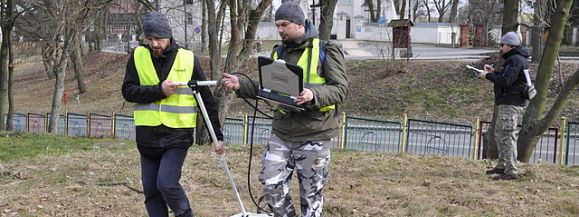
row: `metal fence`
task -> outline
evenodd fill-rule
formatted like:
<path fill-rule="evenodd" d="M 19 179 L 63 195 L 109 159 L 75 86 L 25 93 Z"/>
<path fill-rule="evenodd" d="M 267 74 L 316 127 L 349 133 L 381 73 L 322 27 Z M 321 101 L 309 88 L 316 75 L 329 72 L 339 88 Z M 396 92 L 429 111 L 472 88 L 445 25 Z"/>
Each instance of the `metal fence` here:
<path fill-rule="evenodd" d="M 535 150 L 532 157 L 530 158 L 529 162 L 534 163 L 557 163 L 557 157 L 559 141 L 558 142 L 559 132 L 558 128 L 550 127 L 543 135 L 539 140 L 536 145 Z M 486 142 L 485 136 L 491 123 L 489 122 L 480 122 L 480 132 L 478 140 L 480 145 L 478 151 L 479 152 L 478 159 L 486 159 L 485 152 Z M 519 124 L 518 129 L 522 128 Z"/>
<path fill-rule="evenodd" d="M 247 142 L 245 139 L 246 131 L 246 127 L 245 129 L 246 123 L 246 119 L 244 118 L 226 118 L 224 125 L 222 130 L 224 135 L 224 142 L 227 144 L 246 144 Z"/>
<path fill-rule="evenodd" d="M 579 165 L 579 122 L 568 122 L 567 124 L 566 133 L 567 131 L 566 138 L 566 144 L 564 154 L 564 164 L 567 165 Z"/>
<path fill-rule="evenodd" d="M 452 156 L 470 158 L 472 151 L 472 137 L 473 133 L 472 126 L 449 123 L 409 119 L 408 124 L 407 143 L 405 151 L 409 153 L 427 155 L 433 155 Z"/>
<path fill-rule="evenodd" d="M 114 132 L 114 138 L 121 139 L 131 140 L 135 140 L 136 137 L 135 132 L 135 128 L 133 118 L 132 116 L 128 116 L 119 114 L 115 114 L 113 119 L 114 123 L 114 129 L 113 134 Z"/>
<path fill-rule="evenodd" d="M 87 116 L 82 114 L 68 113 L 67 114 L 67 126 L 68 126 L 66 131 L 68 136 L 88 136 L 87 127 L 88 123 L 87 125 L 88 120 Z"/>
<path fill-rule="evenodd" d="M 350 149 L 364 151 L 369 151 L 387 153 L 400 153 L 400 148 L 402 133 L 402 124 L 398 122 L 385 121 L 381 120 L 370 119 L 351 117 L 346 117 L 344 139 L 344 147 Z"/>
<path fill-rule="evenodd" d="M 484 153 L 485 142 L 483 138 L 490 126 L 490 122 L 480 122 L 477 128 L 477 132 L 469 125 L 411 119 L 401 122 L 381 120 L 342 116 L 341 123 L 341 134 L 338 140 L 332 144 L 332 148 L 345 148 L 354 150 L 387 153 L 400 153 L 404 152 L 422 155 L 438 155 L 480 159 L 485 158 Z M 132 117 L 120 114 L 106 115 L 90 113 L 86 115 L 82 114 L 68 113 L 65 115 L 61 115 L 58 122 L 58 130 L 59 134 L 71 136 L 96 137 L 106 137 L 131 140 L 135 140 L 135 127 Z M 568 122 L 563 132 L 556 128 L 550 128 L 540 139 L 530 160 L 534 163 L 560 163 L 568 165 L 579 165 L 579 122 Z M 270 137 L 272 130 L 272 122 L 269 118 L 245 116 L 241 118 L 227 118 L 223 127 L 224 141 L 228 144 L 266 144 Z M 50 115 L 33 113 L 23 114 L 15 113 L 12 122 L 14 131 L 23 132 L 46 132 Z"/>
<path fill-rule="evenodd" d="M 247 129 L 248 138 L 248 139 L 250 143 L 253 138 L 253 143 L 251 144 L 266 144 L 270 137 L 270 136 L 272 129 L 272 120 L 267 118 L 261 117 L 255 117 L 255 125 L 253 125 L 254 121 L 254 117 L 252 116 L 248 116 L 247 127 L 248 131 Z"/>

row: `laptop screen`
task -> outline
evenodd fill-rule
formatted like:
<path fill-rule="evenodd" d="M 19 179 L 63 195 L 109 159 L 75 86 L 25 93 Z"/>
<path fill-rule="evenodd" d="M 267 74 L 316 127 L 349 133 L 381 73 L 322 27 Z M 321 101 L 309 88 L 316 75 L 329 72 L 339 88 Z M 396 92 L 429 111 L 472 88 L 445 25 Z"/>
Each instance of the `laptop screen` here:
<path fill-rule="evenodd" d="M 302 84 L 303 77 L 302 68 L 294 64 L 287 63 L 281 60 L 274 60 L 270 58 L 261 56 L 258 59 L 259 69 L 260 85 L 262 89 L 266 89 L 276 93 L 281 94 L 292 96 L 298 96 L 303 89 L 303 82 Z"/>

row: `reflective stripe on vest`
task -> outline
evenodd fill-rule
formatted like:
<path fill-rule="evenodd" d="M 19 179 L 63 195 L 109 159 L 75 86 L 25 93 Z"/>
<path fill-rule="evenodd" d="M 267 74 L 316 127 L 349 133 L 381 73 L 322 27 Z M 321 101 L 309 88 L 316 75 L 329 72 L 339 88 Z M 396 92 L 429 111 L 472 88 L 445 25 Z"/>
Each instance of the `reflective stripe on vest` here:
<path fill-rule="evenodd" d="M 164 99 L 147 104 L 135 104 L 134 109 L 134 120 L 136 126 L 154 126 L 163 125 L 173 128 L 193 128 L 196 126 L 197 110 L 197 104 L 192 91 L 189 87 L 180 87 L 171 95 Z M 135 48 L 134 59 L 140 83 L 143 86 L 155 86 L 159 85 L 160 81 L 151 58 L 150 50 L 142 46 Z M 191 80 L 193 74 L 194 64 L 194 52 L 183 49 L 178 49 L 173 65 L 168 75 L 167 80 L 178 82 L 187 82 Z"/>
<path fill-rule="evenodd" d="M 313 47 L 306 47 L 300 58 L 297 63 L 302 69 L 305 69 L 303 78 L 304 88 L 318 87 L 324 85 L 326 82 L 324 78 L 318 74 L 318 67 L 320 51 L 320 38 L 313 38 L 311 42 Z M 330 110 L 335 109 L 335 105 L 329 105 L 319 109 L 322 112 L 326 112 Z M 273 54 L 273 59 L 278 59 L 278 51 L 276 50 Z M 315 57 L 317 58 L 310 58 Z"/>

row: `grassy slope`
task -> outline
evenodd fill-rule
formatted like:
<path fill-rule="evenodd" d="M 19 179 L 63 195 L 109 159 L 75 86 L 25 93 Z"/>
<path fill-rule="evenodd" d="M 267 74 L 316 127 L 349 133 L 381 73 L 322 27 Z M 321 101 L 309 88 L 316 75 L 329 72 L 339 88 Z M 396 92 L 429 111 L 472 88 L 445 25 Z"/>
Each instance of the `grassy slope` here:
<path fill-rule="evenodd" d="M 577 216 L 579 212 L 579 167 L 563 167 L 545 164 L 521 165 L 523 178 L 516 181 L 491 181 L 483 173 L 488 162 L 434 156 L 388 155 L 334 149 L 329 181 L 325 191 L 325 212 L 327 216 Z M 145 216 L 140 180 L 138 155 L 133 142 L 95 139 L 57 137 L 45 135 L 13 134 L 0 133 L 0 147 L 18 138 L 21 143 L 31 144 L 25 150 L 39 149 L 43 151 L 39 155 L 0 162 L 0 209 L 5 216 Z M 206 147 L 193 146 L 190 152 L 183 171 L 182 185 L 186 189 L 196 213 L 201 217 L 227 216 L 240 212 L 224 173 L 215 155 Z M 249 198 L 246 184 L 247 166 L 247 147 L 233 146 L 228 149 L 229 164 L 237 183 L 243 200 L 248 210 L 255 210 Z M 254 152 L 251 183 L 254 196 L 261 196 L 257 179 L 260 145 Z M 58 141 L 69 144 L 81 143 L 83 148 L 75 148 L 65 151 L 55 151 L 39 141 Z M 295 203 L 297 198 L 297 176 L 293 179 L 291 193 Z"/>

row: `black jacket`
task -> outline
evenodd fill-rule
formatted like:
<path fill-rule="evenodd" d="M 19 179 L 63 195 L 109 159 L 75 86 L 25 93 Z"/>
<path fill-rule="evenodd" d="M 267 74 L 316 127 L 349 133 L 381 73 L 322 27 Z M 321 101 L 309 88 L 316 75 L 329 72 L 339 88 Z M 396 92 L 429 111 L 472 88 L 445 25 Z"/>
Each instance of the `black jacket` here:
<path fill-rule="evenodd" d="M 486 78 L 494 83 L 495 103 L 497 105 L 506 105 L 525 106 L 529 103 L 523 96 L 524 86 L 526 82 L 524 71 L 525 69 L 529 69 L 529 65 L 527 58 L 530 56 L 528 51 L 521 47 L 514 47 L 512 50 L 502 55 L 505 62 L 502 67 L 502 70 L 487 74 Z"/>
<path fill-rule="evenodd" d="M 134 60 L 134 56 L 132 53 L 127 63 L 125 77 L 122 86 L 122 92 L 123 96 L 127 101 L 135 103 L 149 103 L 166 98 L 162 91 L 161 84 L 166 79 L 175 59 L 179 47 L 171 38 L 171 43 L 161 56 L 157 58 L 152 56 L 152 51 L 148 45 L 144 46 L 151 51 L 151 57 L 160 82 L 158 85 L 150 86 L 141 86 Z M 192 145 L 194 128 L 170 128 L 163 125 L 153 127 L 145 126 L 136 126 L 136 141 L 138 145 L 150 147 L 188 147 Z M 218 108 L 208 87 L 201 87 L 199 89 L 210 118 L 218 140 L 223 140 L 223 136 L 218 117 Z M 194 68 L 191 80 L 197 80 L 202 81 L 206 79 L 200 64 L 199 60 L 195 55 L 194 62 Z M 199 110 L 198 118 L 203 118 Z"/>

